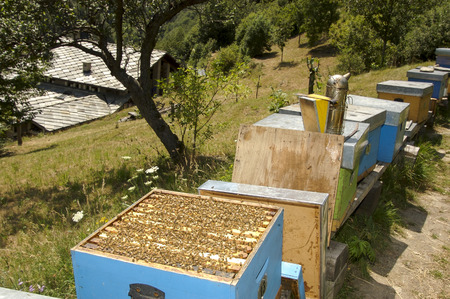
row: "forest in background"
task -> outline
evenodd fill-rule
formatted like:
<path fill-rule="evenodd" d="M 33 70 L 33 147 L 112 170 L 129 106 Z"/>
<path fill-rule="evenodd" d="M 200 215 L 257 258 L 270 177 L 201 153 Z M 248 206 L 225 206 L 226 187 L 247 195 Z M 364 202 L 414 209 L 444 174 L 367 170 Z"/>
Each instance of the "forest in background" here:
<path fill-rule="evenodd" d="M 327 38 L 338 54 L 338 71 L 349 72 L 355 74 L 385 67 L 393 67 L 415 62 L 433 59 L 436 47 L 450 47 L 450 3 L 446 1 L 396 0 L 285 0 L 259 1 L 213 0 L 201 5 L 185 10 L 160 29 L 157 48 L 167 51 L 182 63 L 196 67 L 205 67 L 212 53 L 216 52 L 223 53 L 224 59 L 235 60 L 244 60 L 248 57 L 255 57 L 274 47 L 279 47 L 282 53 L 287 39 L 306 33 L 307 40 L 298 40 L 299 47 L 306 41 L 310 47 Z"/>

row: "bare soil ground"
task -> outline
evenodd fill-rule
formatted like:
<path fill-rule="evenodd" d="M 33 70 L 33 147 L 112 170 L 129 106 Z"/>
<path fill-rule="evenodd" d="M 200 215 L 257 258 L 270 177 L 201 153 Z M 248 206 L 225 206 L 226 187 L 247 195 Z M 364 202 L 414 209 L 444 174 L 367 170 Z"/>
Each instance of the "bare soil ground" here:
<path fill-rule="evenodd" d="M 445 171 L 438 174 L 438 191 L 431 190 L 417 194 L 416 200 L 400 213 L 405 225 L 401 230 L 390 237 L 390 242 L 383 254 L 378 254 L 376 263 L 371 267 L 369 278 L 361 278 L 355 269 L 350 268 L 347 280 L 352 291 L 348 298 L 384 298 L 388 299 L 395 298 L 450 298 L 450 196 L 449 176 L 450 152 L 448 146 L 450 139 L 450 129 L 443 127 L 436 127 L 437 133 L 442 136 L 442 144 L 438 151 L 445 165 Z"/>

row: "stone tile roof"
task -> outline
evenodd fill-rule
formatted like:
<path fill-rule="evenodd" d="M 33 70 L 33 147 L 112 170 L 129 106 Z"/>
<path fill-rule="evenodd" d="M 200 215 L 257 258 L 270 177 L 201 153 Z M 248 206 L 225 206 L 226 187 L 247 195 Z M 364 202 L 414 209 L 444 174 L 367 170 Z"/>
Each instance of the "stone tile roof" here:
<path fill-rule="evenodd" d="M 106 116 L 117 111 L 125 103 L 130 99 L 130 95 L 118 95 L 111 93 L 100 94 L 71 88 L 43 83 L 39 87 L 45 90 L 45 95 L 34 97 L 29 99 L 29 103 L 38 113 L 32 121 L 40 128 L 50 132 L 61 129 Z"/>
<path fill-rule="evenodd" d="M 69 46 L 63 46 L 52 50 L 54 56 L 51 67 L 46 71 L 45 75 L 49 77 L 85 84 L 120 90 L 125 90 L 125 88 L 115 77 L 111 75 L 110 71 L 104 63 L 99 57 L 89 54 L 77 48 Z M 123 64 L 126 68 L 129 74 L 136 78 L 138 73 L 139 65 L 139 52 L 134 51 L 127 49 L 124 54 Z M 166 52 L 158 50 L 153 50 L 151 60 L 150 68 L 158 61 L 166 55 Z M 83 72 L 83 62 L 91 62 L 91 72 Z M 114 45 L 111 45 L 111 51 L 115 56 Z M 86 42 L 83 46 L 90 46 Z"/>

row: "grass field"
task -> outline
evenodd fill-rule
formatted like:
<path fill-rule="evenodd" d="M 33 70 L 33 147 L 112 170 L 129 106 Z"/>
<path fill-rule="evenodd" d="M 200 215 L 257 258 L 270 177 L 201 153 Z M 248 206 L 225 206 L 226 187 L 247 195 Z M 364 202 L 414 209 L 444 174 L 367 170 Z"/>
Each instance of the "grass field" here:
<path fill-rule="evenodd" d="M 305 58 L 309 55 L 320 58 L 320 70 L 325 84 L 329 74 L 334 74 L 336 59 L 333 49 L 326 43 L 311 49 L 304 44 L 298 47 L 298 39 L 291 39 L 284 51 L 284 61 L 280 61 L 279 51 L 274 47 L 272 52 L 252 62 L 262 65 L 261 89 L 256 99 L 256 74 L 245 79 L 251 92 L 248 98 L 226 103 L 212 121 L 214 136 L 200 150 L 200 155 L 192 169 L 182 169 L 170 163 L 161 144 L 144 119 L 117 124 L 118 120 L 136 108 L 130 108 L 113 115 L 57 133 L 24 138 L 24 144 L 19 147 L 13 142 L 7 143 L 0 161 L 0 286 L 28 291 L 33 290 L 49 296 L 71 298 L 76 297 L 71 264 L 70 249 L 94 230 L 154 187 L 194 193 L 199 185 L 209 179 L 230 180 L 238 131 L 241 124 L 252 123 L 269 115 L 269 95 L 272 89 L 280 89 L 287 93 L 291 103 L 296 102 L 295 93 L 307 93 L 308 71 Z M 408 65 L 400 68 L 375 71 L 350 78 L 350 93 L 376 97 L 376 83 L 386 80 L 406 80 L 406 71 L 417 65 Z M 73 220 L 74 214 L 83 210 L 83 217 L 78 223 Z M 146 175 L 144 171 L 154 166 L 160 167 L 156 173 Z M 316 93 L 324 94 L 324 89 Z"/>

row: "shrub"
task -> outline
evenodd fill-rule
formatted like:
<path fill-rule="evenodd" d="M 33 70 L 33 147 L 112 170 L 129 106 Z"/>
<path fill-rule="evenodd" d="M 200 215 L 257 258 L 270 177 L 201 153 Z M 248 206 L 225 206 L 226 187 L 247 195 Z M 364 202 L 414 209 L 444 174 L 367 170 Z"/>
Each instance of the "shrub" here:
<path fill-rule="evenodd" d="M 242 53 L 251 57 L 263 54 L 265 50 L 269 51 L 271 50 L 270 41 L 271 39 L 270 34 L 270 30 L 271 26 L 270 24 L 263 15 L 253 13 L 246 17 L 242 22 L 237 28 L 236 37 L 236 41 L 238 44 Z"/>
<path fill-rule="evenodd" d="M 240 53 L 238 45 L 234 43 L 228 47 L 222 48 L 218 51 L 216 58 L 211 62 L 211 66 L 213 70 L 221 73 L 228 74 L 232 69 L 236 68 L 238 64 L 244 62 L 244 63 L 249 61 L 248 57 L 243 55 Z"/>
<path fill-rule="evenodd" d="M 269 111 L 277 113 L 278 111 L 279 113 L 279 109 L 289 104 L 289 102 L 287 98 L 287 94 L 285 93 L 281 90 L 280 89 L 276 90 L 272 87 L 271 86 L 272 91 L 269 97 L 271 100 L 271 102 L 269 106 Z"/>

